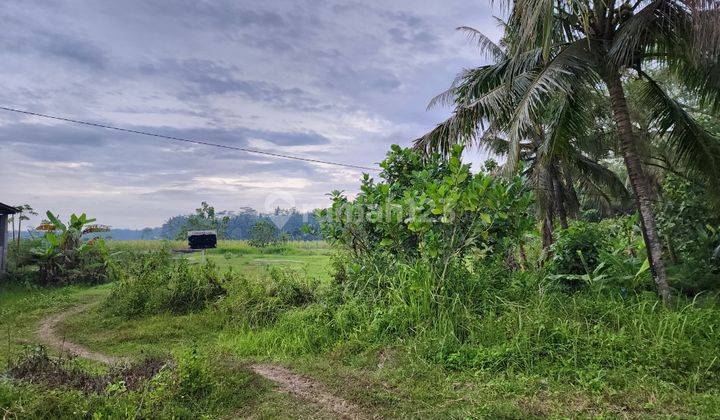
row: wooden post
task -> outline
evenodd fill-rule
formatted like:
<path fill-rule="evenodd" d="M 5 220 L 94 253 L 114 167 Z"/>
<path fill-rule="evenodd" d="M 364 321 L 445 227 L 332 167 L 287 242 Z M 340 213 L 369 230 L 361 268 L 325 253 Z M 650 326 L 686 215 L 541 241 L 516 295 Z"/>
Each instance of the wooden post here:
<path fill-rule="evenodd" d="M 7 232 L 8 216 L 4 214 L 0 216 L 0 275 L 5 273 L 6 269 L 7 261 Z"/>

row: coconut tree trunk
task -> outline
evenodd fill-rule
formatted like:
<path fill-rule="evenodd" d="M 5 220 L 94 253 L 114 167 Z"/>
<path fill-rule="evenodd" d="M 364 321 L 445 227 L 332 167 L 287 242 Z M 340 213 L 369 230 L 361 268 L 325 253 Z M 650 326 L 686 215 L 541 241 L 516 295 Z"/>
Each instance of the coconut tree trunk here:
<path fill-rule="evenodd" d="M 543 219 L 541 228 L 542 238 L 542 247 L 546 254 L 548 254 L 550 247 L 553 243 L 553 222 L 552 211 L 548 209 L 548 212 Z"/>
<path fill-rule="evenodd" d="M 572 175 L 569 170 L 565 169 L 563 173 L 565 180 L 565 188 L 567 199 L 567 209 L 569 217 L 574 219 L 578 219 L 580 214 L 580 205 L 578 197 L 575 189 Z"/>
<path fill-rule="evenodd" d="M 564 230 L 568 228 L 567 214 L 565 204 L 565 192 L 556 166 L 554 164 L 550 166 L 549 170 L 551 177 L 553 189 L 553 200 L 561 226 Z"/>
<path fill-rule="evenodd" d="M 666 270 L 663 260 L 661 242 L 658 232 L 654 215 L 651 206 L 651 187 L 641 165 L 641 159 L 639 155 L 626 100 L 619 73 L 616 68 L 608 71 L 605 79 L 610 95 L 613 118 L 617 126 L 620 138 L 620 147 L 634 193 L 640 217 L 641 225 L 651 270 L 660 296 L 667 305 L 671 300 L 671 293 L 667 278 Z"/>

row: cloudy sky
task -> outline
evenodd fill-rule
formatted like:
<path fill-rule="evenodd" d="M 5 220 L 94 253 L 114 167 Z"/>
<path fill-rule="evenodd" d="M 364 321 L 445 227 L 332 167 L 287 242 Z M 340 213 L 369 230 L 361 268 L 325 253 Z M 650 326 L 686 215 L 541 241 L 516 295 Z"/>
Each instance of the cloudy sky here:
<path fill-rule="evenodd" d="M 0 105 L 170 135 L 365 166 L 376 166 L 392 142 L 406 145 L 447 116 L 448 109 L 426 110 L 428 99 L 446 88 L 461 68 L 483 64 L 483 58 L 454 27 L 471 25 L 498 39 L 489 2 L 460 0 L 373 0 L 353 1 L 325 0 L 221 1 L 179 0 L 67 1 L 3 0 L 0 11 L 3 34 L 0 38 Z M 29 203 L 43 212 L 49 208 L 65 217 L 71 212 L 84 211 L 115 227 L 158 226 L 171 215 L 191 212 L 203 200 L 219 209 L 285 207 L 308 209 L 327 205 L 326 193 L 334 189 L 355 192 L 361 173 L 357 170 L 279 159 L 44 120 L 0 111 L 0 202 L 11 204 Z"/>

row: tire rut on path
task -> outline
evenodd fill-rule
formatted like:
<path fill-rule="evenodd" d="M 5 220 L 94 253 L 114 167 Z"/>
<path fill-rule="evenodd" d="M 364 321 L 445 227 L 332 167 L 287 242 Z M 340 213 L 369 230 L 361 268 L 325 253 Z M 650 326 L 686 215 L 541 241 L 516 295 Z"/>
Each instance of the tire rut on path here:
<path fill-rule="evenodd" d="M 254 364 L 249 366 L 255 373 L 279 384 L 281 390 L 313 403 L 345 419 L 361 419 L 365 418 L 361 411 L 356 405 L 349 402 L 326 391 L 323 385 L 316 381 L 308 377 L 297 374 L 281 366 L 272 364 Z"/>
<path fill-rule="evenodd" d="M 328 392 L 322 384 L 308 377 L 295 373 L 290 370 L 279 365 L 265 363 L 247 365 L 253 372 L 279 385 L 279 389 L 303 400 L 308 401 L 337 416 L 344 419 L 362 419 L 367 418 L 356 405 L 347 401 Z M 62 352 L 65 351 L 84 358 L 111 365 L 120 363 L 129 362 L 128 358 L 113 356 L 91 350 L 79 344 L 74 343 L 57 333 L 57 326 L 66 319 L 89 309 L 98 303 L 94 302 L 77 306 L 44 318 L 40 323 L 37 333 L 42 342 Z"/>
<path fill-rule="evenodd" d="M 96 305 L 96 303 L 90 303 L 74 307 L 68 310 L 57 313 L 42 320 L 36 334 L 43 342 L 49 346 L 57 349 L 61 352 L 65 351 L 84 358 L 103 363 L 112 365 L 127 361 L 127 359 L 104 354 L 90 350 L 83 346 L 69 341 L 64 337 L 58 334 L 56 330 L 58 324 L 62 322 L 69 317 L 80 313 L 87 310 Z"/>

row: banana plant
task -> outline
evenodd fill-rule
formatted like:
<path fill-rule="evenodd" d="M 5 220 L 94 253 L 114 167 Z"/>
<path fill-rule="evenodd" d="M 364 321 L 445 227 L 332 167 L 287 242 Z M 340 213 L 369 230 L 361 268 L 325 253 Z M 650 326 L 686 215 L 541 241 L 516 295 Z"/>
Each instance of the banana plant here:
<path fill-rule="evenodd" d="M 103 225 L 93 224 L 96 220 L 95 218 L 88 218 L 84 212 L 80 216 L 72 214 L 68 223 L 64 223 L 55 215 L 51 211 L 46 212 L 47 219 L 41 223 L 37 230 L 46 231 L 45 239 L 51 244 L 54 242 L 50 239 L 54 236 L 58 238 L 56 245 L 59 249 L 64 250 L 76 249 L 81 250 L 90 242 L 83 242 L 82 237 L 87 234 L 109 231 L 109 227 Z M 59 238 L 55 233 L 59 231 Z"/>
<path fill-rule="evenodd" d="M 94 244 L 102 238 L 94 238 L 84 242 L 83 237 L 88 234 L 109 231 L 107 226 L 95 224 L 96 219 L 87 217 L 85 213 L 80 215 L 72 214 L 67 223 L 62 222 L 58 216 L 49 211 L 46 214 L 47 218 L 35 229 L 45 232 L 41 246 L 32 250 L 38 261 L 40 280 L 46 284 L 61 282 L 72 282 L 79 278 L 91 278 L 97 281 L 107 275 L 102 268 L 106 263 L 102 257 L 98 257 L 98 249 Z"/>

